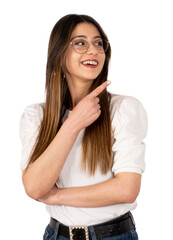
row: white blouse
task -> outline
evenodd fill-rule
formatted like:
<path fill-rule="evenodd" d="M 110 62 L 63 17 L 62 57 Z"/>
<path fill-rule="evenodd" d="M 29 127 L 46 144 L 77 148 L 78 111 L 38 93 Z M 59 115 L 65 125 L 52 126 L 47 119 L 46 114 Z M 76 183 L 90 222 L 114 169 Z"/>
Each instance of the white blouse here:
<path fill-rule="evenodd" d="M 146 136 L 147 130 L 147 115 L 143 106 L 136 98 L 128 96 L 124 96 L 111 93 L 111 110 L 112 128 L 114 132 L 114 137 L 116 140 L 112 146 L 113 156 L 113 161 L 112 168 L 104 176 L 98 168 L 94 176 L 90 176 L 87 172 L 81 172 L 80 168 L 81 154 L 81 145 L 84 132 L 85 129 L 81 130 L 64 165 L 56 184 L 60 188 L 83 186 L 95 184 L 108 180 L 118 173 L 123 172 L 135 172 L 141 174 L 145 171 L 145 163 L 144 159 L 145 151 L 145 145 L 143 140 Z M 50 216 L 56 219 L 66 225 L 88 225 L 100 223 L 119 216 L 127 212 L 136 208 L 136 201 L 130 204 L 120 204 L 103 207 L 91 208 L 81 208 L 58 205 L 46 205 L 46 208 Z M 20 136 L 22 144 L 21 170 L 23 171 L 27 165 L 28 159 L 35 142 L 43 116 L 43 109 L 44 103 L 40 104 L 34 104 L 27 107 L 21 117 L 20 124 Z M 67 110 L 64 116 L 63 121 L 71 114 L 71 111 Z"/>

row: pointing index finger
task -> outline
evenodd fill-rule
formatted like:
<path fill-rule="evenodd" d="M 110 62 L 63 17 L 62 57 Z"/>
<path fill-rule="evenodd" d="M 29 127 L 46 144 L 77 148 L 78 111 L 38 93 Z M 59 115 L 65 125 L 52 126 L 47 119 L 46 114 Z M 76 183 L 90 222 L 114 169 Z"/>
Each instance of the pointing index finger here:
<path fill-rule="evenodd" d="M 112 82 L 110 81 L 106 81 L 103 83 L 102 84 L 92 91 L 92 95 L 97 96 Z"/>

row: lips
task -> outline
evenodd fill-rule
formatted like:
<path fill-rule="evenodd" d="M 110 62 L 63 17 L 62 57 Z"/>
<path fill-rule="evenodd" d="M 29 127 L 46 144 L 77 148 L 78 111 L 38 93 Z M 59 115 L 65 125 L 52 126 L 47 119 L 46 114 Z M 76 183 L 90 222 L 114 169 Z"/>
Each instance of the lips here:
<path fill-rule="evenodd" d="M 81 62 L 84 66 L 88 67 L 92 67 L 93 68 L 97 67 L 98 63 L 99 62 L 95 59 L 88 59 L 86 60 L 85 60 Z"/>

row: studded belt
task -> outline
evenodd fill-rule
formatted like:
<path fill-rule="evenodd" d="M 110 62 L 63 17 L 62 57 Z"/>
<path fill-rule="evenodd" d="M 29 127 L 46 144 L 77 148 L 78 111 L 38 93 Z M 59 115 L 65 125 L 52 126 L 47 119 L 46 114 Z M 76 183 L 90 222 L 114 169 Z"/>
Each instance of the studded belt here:
<path fill-rule="evenodd" d="M 94 235 L 95 233 L 97 239 L 100 239 L 113 236 L 117 236 L 118 235 L 132 230 L 135 229 L 135 225 L 133 217 L 130 211 L 127 213 L 119 217 L 103 223 L 90 226 L 67 226 L 60 223 L 59 226 L 58 235 L 60 235 L 71 240 L 89 240 L 91 239 L 91 235 L 90 228 L 94 229 Z M 51 218 L 50 222 L 50 226 L 55 232 L 56 225 L 58 221 L 52 218 Z"/>

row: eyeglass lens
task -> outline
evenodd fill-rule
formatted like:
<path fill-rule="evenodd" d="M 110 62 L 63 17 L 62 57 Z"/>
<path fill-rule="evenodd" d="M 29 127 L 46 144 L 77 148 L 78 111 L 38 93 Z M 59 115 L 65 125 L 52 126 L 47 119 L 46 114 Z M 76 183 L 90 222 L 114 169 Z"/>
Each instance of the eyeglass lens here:
<path fill-rule="evenodd" d="M 72 44 L 74 48 L 75 51 L 79 53 L 84 53 L 89 49 L 90 45 L 86 40 L 82 39 L 79 39 L 74 41 L 73 40 Z M 92 43 L 96 49 L 99 53 L 103 53 L 107 51 L 108 47 L 108 41 L 102 39 L 98 39 L 100 40 L 97 40 Z"/>

